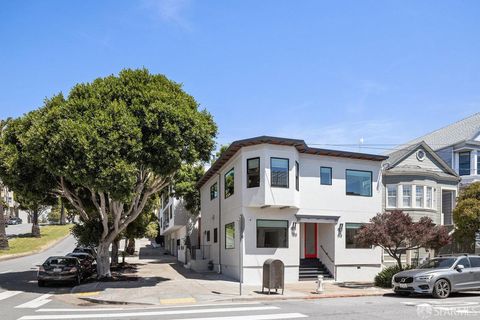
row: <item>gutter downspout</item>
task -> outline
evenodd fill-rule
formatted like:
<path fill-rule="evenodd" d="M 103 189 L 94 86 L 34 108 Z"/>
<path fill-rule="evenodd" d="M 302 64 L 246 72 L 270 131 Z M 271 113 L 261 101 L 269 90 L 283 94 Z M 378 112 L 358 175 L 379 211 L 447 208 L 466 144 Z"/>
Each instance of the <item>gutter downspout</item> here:
<path fill-rule="evenodd" d="M 219 248 L 218 252 L 219 256 L 218 258 L 219 264 L 218 273 L 220 274 L 222 273 L 221 256 L 222 241 L 220 240 L 222 239 L 221 234 L 221 229 L 222 231 L 221 224 L 221 177 L 220 173 L 217 173 L 218 177 L 218 208 L 219 214 L 218 212 L 219 230 L 219 234 L 218 232 L 219 240 L 218 238 Z"/>

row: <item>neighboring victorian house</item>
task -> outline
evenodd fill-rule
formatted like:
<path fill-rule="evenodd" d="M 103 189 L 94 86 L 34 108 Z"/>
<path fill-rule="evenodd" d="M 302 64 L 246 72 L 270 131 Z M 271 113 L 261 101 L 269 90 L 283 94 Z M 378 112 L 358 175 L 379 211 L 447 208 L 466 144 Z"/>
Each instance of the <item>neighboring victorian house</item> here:
<path fill-rule="evenodd" d="M 425 143 L 422 141 L 389 154 L 389 158 L 384 161 L 382 184 L 384 188 L 382 206 L 384 211 L 401 210 L 409 214 L 416 221 L 425 216 L 431 218 L 436 225 L 453 225 L 452 212 L 454 208 L 458 185 L 460 178 L 456 172 Z M 416 263 L 415 259 L 420 259 L 426 254 L 424 250 L 409 252 L 404 256 L 407 264 Z M 386 263 L 389 258 L 385 256 Z"/>
<path fill-rule="evenodd" d="M 469 184 L 473 182 L 480 181 L 480 112 L 471 116 L 406 143 L 405 145 L 412 145 L 422 141 L 426 143 L 452 168 L 461 176 L 461 185 Z"/>
<path fill-rule="evenodd" d="M 355 235 L 361 226 L 382 210 L 381 164 L 387 157 L 378 155 L 313 148 L 306 145 L 303 140 L 262 136 L 233 142 L 205 174 L 198 184 L 201 194 L 201 243 L 209 251 L 207 255 L 214 270 L 251 284 L 260 284 L 262 280 L 262 266 L 266 260 L 272 258 L 281 260 L 285 265 L 285 282 L 294 282 L 300 279 L 314 279 L 317 274 L 331 275 L 336 281 L 371 281 L 382 268 L 382 253 L 380 248 L 362 247 L 355 240 Z"/>

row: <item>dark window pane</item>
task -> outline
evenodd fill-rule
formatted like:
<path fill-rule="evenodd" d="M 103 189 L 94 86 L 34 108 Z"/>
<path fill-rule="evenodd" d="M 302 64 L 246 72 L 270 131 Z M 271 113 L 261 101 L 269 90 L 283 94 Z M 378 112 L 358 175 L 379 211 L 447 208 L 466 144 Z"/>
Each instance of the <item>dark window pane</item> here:
<path fill-rule="evenodd" d="M 288 248 L 288 221 L 284 220 L 262 220 L 258 219 L 257 222 L 257 248 Z"/>
<path fill-rule="evenodd" d="M 367 171 L 347 170 L 346 173 L 346 195 L 368 196 L 372 196 L 372 172 Z"/>
<path fill-rule="evenodd" d="M 259 187 L 260 185 L 260 158 L 254 158 L 252 159 L 248 159 L 247 162 L 247 188 Z"/>
<path fill-rule="evenodd" d="M 218 185 L 219 184 L 215 183 L 210 187 L 210 197 L 212 201 L 214 199 L 217 198 L 218 194 Z"/>
<path fill-rule="evenodd" d="M 358 244 L 355 238 L 362 225 L 361 223 L 346 223 L 345 230 L 346 248 L 372 248 L 369 246 L 362 246 Z"/>
<path fill-rule="evenodd" d="M 299 191 L 299 164 L 296 160 L 295 163 L 295 169 L 296 167 L 295 176 L 295 182 L 296 190 Z"/>
<path fill-rule="evenodd" d="M 271 186 L 274 187 L 281 187 L 288 188 L 289 186 L 289 181 L 288 177 L 289 171 L 289 161 L 288 159 L 276 158 L 271 158 Z"/>
<path fill-rule="evenodd" d="M 473 268 L 480 268 L 480 258 L 478 257 L 470 257 L 470 261 L 472 269 Z"/>
<path fill-rule="evenodd" d="M 463 265 L 465 269 L 466 268 L 470 268 L 470 263 L 468 259 L 469 258 L 463 257 L 465 258 L 461 258 L 457 264 L 458 265 Z"/>
<path fill-rule="evenodd" d="M 328 167 L 321 167 L 320 170 L 320 181 L 322 185 L 331 185 L 332 183 L 332 168 Z"/>
<path fill-rule="evenodd" d="M 216 228 L 214 228 L 214 232 L 213 237 L 214 243 L 217 243 L 218 239 L 218 229 Z"/>
<path fill-rule="evenodd" d="M 470 175 L 471 170 L 470 165 L 470 152 L 462 152 L 460 153 L 459 154 L 459 175 Z"/>
<path fill-rule="evenodd" d="M 206 234 L 206 241 L 209 242 L 210 240 L 210 231 L 207 231 Z"/>
<path fill-rule="evenodd" d="M 227 198 L 234 194 L 234 171 L 233 167 L 230 171 L 225 174 L 225 183 L 224 181 L 225 187 L 225 198 Z"/>

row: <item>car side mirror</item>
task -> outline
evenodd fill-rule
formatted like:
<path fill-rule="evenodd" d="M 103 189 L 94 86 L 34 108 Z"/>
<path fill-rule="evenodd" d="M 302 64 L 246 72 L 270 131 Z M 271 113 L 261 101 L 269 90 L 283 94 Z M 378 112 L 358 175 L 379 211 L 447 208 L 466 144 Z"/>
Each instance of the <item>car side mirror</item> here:
<path fill-rule="evenodd" d="M 464 269 L 464 265 L 458 264 L 460 265 L 458 265 L 454 268 L 458 271 L 460 271 Z"/>

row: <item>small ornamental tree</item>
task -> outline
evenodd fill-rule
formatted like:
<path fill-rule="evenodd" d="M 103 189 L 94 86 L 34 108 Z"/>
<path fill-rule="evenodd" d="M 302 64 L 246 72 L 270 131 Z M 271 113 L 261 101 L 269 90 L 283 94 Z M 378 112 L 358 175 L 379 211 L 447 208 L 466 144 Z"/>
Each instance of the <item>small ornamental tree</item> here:
<path fill-rule="evenodd" d="M 122 70 L 118 76 L 110 76 L 74 86 L 66 97 L 60 94 L 46 100 L 43 107 L 17 119 L 19 131 L 7 126 L 6 130 L 10 135 L 10 140 L 2 139 L 6 175 L 13 176 L 15 159 L 18 149 L 22 152 L 29 165 L 38 170 L 32 175 L 43 174 L 54 181 L 53 187 L 43 190 L 66 199 L 75 209 L 85 224 L 101 224 L 95 229 L 101 232 L 91 234 L 89 242 L 98 242 L 97 259 L 97 274 L 99 278 L 110 277 L 109 248 L 113 241 L 141 214 L 149 200 L 169 184 L 175 173 L 182 165 L 208 161 L 215 144 L 214 140 L 217 130 L 211 115 L 205 110 L 201 110 L 194 98 L 182 90 L 182 86 L 161 75 L 150 74 L 147 70 Z"/>
<path fill-rule="evenodd" d="M 450 243 L 451 239 L 446 228 L 442 226 L 436 226 L 429 217 L 422 217 L 418 222 L 414 222 L 410 216 L 402 211 L 393 211 L 378 214 L 370 220 L 370 224 L 363 225 L 356 236 L 356 241 L 363 245 L 370 246 L 380 247 L 397 262 L 398 268 L 403 268 L 401 260 L 403 250 L 410 250 L 422 248 L 437 249 Z"/>

